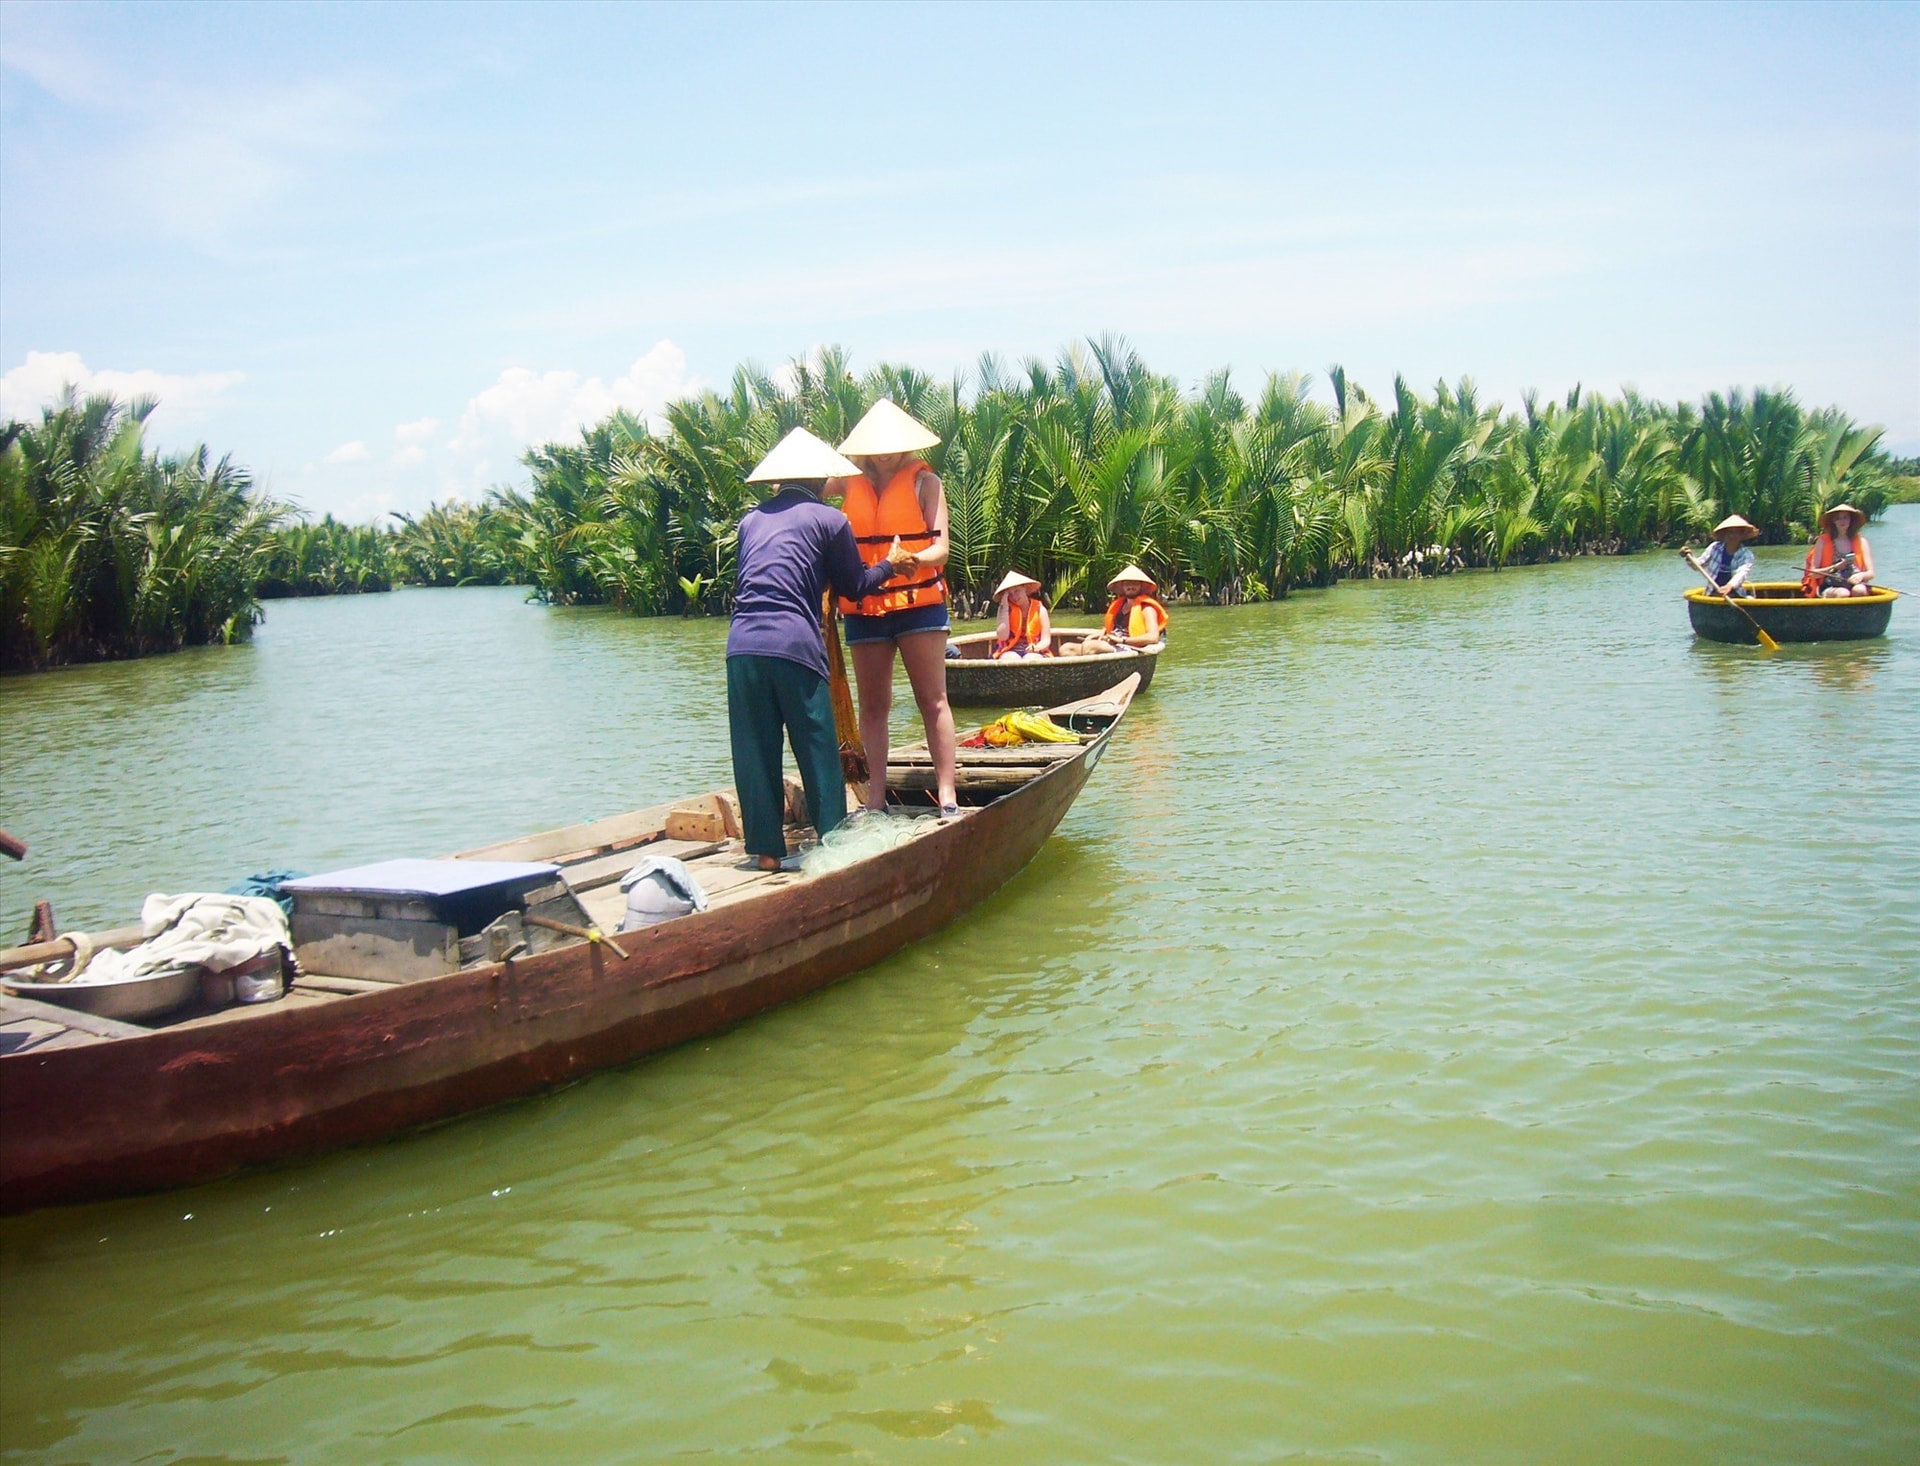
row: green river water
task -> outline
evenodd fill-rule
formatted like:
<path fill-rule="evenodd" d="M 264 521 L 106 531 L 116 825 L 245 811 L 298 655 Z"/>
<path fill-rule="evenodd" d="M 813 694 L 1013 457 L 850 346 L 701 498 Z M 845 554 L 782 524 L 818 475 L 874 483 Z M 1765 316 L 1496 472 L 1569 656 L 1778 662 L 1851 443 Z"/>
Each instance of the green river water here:
<path fill-rule="evenodd" d="M 460 1462 L 717 1458 L 1126 1462 L 1920 1460 L 1920 601 L 1899 605 L 1887 639 L 1761 652 L 1693 641 L 1679 599 L 1688 572 L 1663 555 L 1339 589 L 1237 610 L 1176 609 L 1175 648 L 1076 807 L 1036 864 L 955 927 L 836 988 L 712 1039 L 545 1096 L 389 1142 L 183 1192 L 0 1221 L 0 1457 L 22 1461 Z M 68 925 L 120 924 L 149 889 L 218 888 L 253 870 L 438 853 L 726 783 L 721 625 L 540 609 L 509 589 L 274 604 L 254 646 L 0 681 L 0 823 L 33 843 L 28 865 L 0 872 L 0 923 L 14 933 L 44 895 Z M 1900 508 L 1872 532 L 1883 579 L 1920 590 L 1920 508 Z"/>

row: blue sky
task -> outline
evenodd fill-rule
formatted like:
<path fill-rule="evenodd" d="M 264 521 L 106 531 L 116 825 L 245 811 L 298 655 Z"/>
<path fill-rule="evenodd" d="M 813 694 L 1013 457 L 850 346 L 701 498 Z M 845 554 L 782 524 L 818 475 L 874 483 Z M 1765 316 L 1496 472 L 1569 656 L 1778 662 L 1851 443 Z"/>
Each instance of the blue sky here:
<path fill-rule="evenodd" d="M 1226 364 L 1250 387 L 1268 370 L 1346 368 L 1369 389 L 1471 375 L 1492 399 L 1630 384 L 1662 398 L 1773 384 L 1887 427 L 1891 446 L 1920 451 L 1920 6 L 1399 7 L 1201 6 L 36 6 L 0 7 L 0 412 L 28 413 L 64 379 L 162 396 L 154 434 L 167 447 L 205 440 L 302 505 L 359 519 L 521 479 L 518 452 L 623 403 L 647 412 L 751 359 L 772 366 L 831 341 L 854 354 L 952 372 L 991 350 L 1010 362 L 1110 330 L 1189 383 Z"/>

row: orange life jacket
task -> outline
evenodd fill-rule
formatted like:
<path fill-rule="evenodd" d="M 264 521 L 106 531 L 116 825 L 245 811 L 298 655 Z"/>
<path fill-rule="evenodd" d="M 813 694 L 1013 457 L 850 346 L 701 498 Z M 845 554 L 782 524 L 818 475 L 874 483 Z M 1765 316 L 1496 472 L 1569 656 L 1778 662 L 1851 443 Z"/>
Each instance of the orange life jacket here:
<path fill-rule="evenodd" d="M 1822 531 L 1809 549 L 1803 568 L 1802 593 L 1816 597 L 1823 587 L 1839 583 L 1824 573 L 1815 573 L 1819 569 L 1834 565 L 1837 557 L 1833 536 L 1828 532 Z M 1855 531 L 1851 538 L 1852 552 L 1854 556 L 1852 571 L 1866 571 L 1871 577 L 1872 565 L 1870 550 L 1863 535 Z"/>
<path fill-rule="evenodd" d="M 1150 594 L 1133 597 L 1115 597 L 1105 616 L 1103 635 L 1113 635 L 1123 614 L 1127 620 L 1125 635 L 1131 638 L 1145 637 L 1154 633 L 1147 625 L 1145 608 L 1150 607 L 1158 612 L 1160 630 L 1164 631 L 1170 619 L 1164 605 Z"/>
<path fill-rule="evenodd" d="M 1024 651 L 1030 648 L 1039 634 L 1042 623 L 1041 608 L 1037 602 L 1020 605 L 1009 600 L 1004 604 L 1008 615 L 1008 636 L 1004 639 L 996 638 L 992 650 L 995 656 L 1014 650 Z"/>
<path fill-rule="evenodd" d="M 863 561 L 871 566 L 885 560 L 895 536 L 908 550 L 924 550 L 938 538 L 927 523 L 916 492 L 917 476 L 929 466 L 920 460 L 911 460 L 900 468 L 879 494 L 864 475 L 847 480 L 842 508 L 852 527 Z M 933 605 L 945 601 L 946 593 L 942 571 L 917 566 L 889 579 L 879 592 L 858 601 L 843 597 L 838 602 L 842 614 L 876 616 L 916 606 Z"/>

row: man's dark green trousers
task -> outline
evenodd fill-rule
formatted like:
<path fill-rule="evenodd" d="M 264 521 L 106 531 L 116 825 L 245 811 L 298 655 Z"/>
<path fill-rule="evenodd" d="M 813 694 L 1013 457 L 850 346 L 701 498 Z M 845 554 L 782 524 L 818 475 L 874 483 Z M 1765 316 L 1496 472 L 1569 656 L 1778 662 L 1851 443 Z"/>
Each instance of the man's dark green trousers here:
<path fill-rule="evenodd" d="M 791 744 L 804 789 L 812 825 L 821 836 L 846 820 L 846 796 L 828 681 L 812 668 L 782 657 L 737 654 L 727 659 L 728 712 L 735 785 L 740 804 L 745 845 L 749 855 L 783 857 L 786 853 L 784 830 L 785 788 L 782 772 L 782 730 Z"/>

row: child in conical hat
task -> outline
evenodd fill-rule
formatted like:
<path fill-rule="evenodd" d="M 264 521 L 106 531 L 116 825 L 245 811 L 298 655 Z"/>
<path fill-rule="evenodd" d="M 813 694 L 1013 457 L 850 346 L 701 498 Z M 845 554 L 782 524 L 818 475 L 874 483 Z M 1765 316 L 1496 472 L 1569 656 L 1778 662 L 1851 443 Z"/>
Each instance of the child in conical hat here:
<path fill-rule="evenodd" d="M 1036 593 L 1042 589 L 1040 582 L 1017 571 L 1009 571 L 993 594 L 1000 607 L 992 655 L 997 659 L 1021 659 L 1048 656 L 1052 651 L 1050 618 L 1045 606 Z"/>

